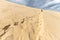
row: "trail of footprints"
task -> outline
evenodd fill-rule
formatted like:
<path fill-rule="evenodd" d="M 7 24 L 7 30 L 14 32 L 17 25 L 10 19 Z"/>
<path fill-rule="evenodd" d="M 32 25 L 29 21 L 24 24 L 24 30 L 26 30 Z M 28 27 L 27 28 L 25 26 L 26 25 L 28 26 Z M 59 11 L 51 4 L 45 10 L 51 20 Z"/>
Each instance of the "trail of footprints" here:
<path fill-rule="evenodd" d="M 26 17 L 25 18 L 22 18 L 22 21 L 21 22 L 14 22 L 13 26 L 15 26 L 18 27 L 19 26 L 20 27 L 20 31 L 23 31 L 23 32 L 21 32 L 21 34 L 19 35 L 19 38 L 18 38 L 19 40 L 24 40 L 25 39 L 25 40 L 36 40 L 37 39 L 38 31 L 39 30 L 39 17 L 38 16 Z M 4 32 L 2 34 L 0 34 L 0 38 L 3 36 L 7 33 L 7 30 L 9 29 L 10 26 L 11 26 L 11 24 L 6 25 L 2 30 L 4 30 Z M 8 39 L 8 37 L 5 40 L 10 40 L 10 39 Z M 11 40 L 14 40 L 13 38 Z M 39 38 L 39 40 L 41 39 Z M 16 34 L 16 35 L 18 35 Z M 13 34 L 14 35 L 14 34 Z M 22 36 L 21 35 L 22 35 Z M 26 35 L 27 35 L 27 36 Z M 20 36 L 21 36 L 21 37 Z M 26 37 L 26 38 L 25 37 Z M 17 39 L 16 40 L 17 40 Z"/>

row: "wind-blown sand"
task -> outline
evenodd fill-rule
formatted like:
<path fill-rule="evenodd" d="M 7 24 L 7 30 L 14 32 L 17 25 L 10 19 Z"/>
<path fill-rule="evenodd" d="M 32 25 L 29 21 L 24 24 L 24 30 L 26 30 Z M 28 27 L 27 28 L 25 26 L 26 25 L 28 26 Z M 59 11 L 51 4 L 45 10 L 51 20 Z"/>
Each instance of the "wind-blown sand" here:
<path fill-rule="evenodd" d="M 59 28 L 60 25 L 60 13 L 58 12 L 44 10 L 32 8 L 21 5 L 20 5 L 6 1 L 2 0 L 1 2 L 0 0 L 0 40 L 59 40 L 60 36 L 60 31 L 59 33 L 60 27 Z"/>

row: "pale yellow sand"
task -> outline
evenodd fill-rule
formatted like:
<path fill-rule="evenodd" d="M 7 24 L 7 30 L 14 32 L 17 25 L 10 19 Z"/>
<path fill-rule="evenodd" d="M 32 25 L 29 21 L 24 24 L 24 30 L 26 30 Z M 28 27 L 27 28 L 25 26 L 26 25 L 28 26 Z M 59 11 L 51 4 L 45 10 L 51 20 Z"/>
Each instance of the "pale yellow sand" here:
<path fill-rule="evenodd" d="M 55 12 L 51 11 L 43 10 L 32 8 L 21 5 L 20 5 L 6 1 L 2 0 L 0 0 L 0 40 L 60 40 L 60 13 L 59 12 Z"/>

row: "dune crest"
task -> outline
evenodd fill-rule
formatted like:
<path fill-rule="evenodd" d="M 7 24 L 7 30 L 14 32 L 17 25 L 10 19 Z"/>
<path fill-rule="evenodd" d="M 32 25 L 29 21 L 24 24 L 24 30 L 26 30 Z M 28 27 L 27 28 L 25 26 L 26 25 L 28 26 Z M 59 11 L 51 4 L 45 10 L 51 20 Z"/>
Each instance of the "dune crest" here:
<path fill-rule="evenodd" d="M 44 10 L 33 8 L 28 7 L 21 5 L 10 2 L 3 0 L 5 1 L 0 1 L 0 40 L 59 40 L 60 36 L 59 37 L 60 33 L 59 31 L 60 27 L 59 28 L 60 25 L 60 13 L 58 12 Z"/>

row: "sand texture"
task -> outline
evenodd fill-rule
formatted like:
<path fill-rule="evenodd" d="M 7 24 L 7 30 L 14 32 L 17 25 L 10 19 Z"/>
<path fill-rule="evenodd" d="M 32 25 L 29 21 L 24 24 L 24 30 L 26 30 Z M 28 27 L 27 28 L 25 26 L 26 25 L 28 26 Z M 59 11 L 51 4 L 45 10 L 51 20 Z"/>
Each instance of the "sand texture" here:
<path fill-rule="evenodd" d="M 2 0 L 1 2 L 0 0 L 0 40 L 60 40 L 60 13 L 58 12 L 44 10 L 32 8 L 17 4 Z"/>

